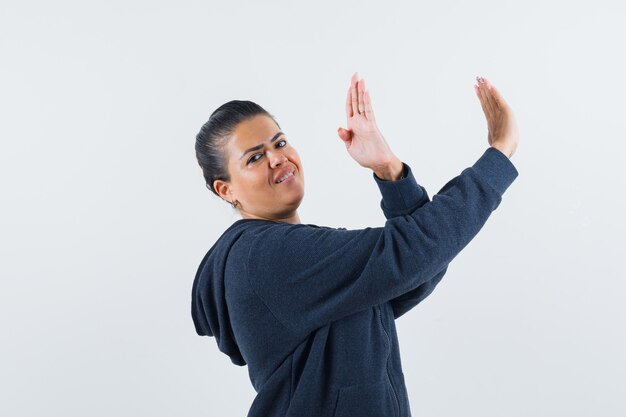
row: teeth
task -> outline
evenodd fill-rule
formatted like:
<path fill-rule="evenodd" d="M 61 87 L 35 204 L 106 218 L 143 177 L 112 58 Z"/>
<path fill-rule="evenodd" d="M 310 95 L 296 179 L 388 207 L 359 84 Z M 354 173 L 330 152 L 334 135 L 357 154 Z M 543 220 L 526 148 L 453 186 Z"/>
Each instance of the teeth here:
<path fill-rule="evenodd" d="M 278 183 L 281 183 L 282 182 L 289 177 L 293 175 L 293 172 L 291 172 L 285 175 L 280 179 L 276 182 Z"/>

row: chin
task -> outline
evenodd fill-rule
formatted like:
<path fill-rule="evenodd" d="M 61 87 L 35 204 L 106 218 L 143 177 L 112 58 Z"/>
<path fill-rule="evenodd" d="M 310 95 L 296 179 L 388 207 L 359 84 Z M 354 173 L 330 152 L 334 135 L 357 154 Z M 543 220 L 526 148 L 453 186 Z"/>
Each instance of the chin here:
<path fill-rule="evenodd" d="M 302 188 L 291 200 L 289 204 L 290 209 L 297 209 L 303 199 L 304 195 L 304 191 Z"/>

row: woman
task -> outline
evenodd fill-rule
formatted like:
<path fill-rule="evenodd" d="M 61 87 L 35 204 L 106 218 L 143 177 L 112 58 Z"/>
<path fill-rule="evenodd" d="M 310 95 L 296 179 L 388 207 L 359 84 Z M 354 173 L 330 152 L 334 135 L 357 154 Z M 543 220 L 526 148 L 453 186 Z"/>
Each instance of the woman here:
<path fill-rule="evenodd" d="M 237 209 L 241 215 L 219 238 L 200 263 L 192 288 L 192 316 L 198 335 L 214 336 L 219 348 L 237 365 L 248 365 L 249 376 L 257 394 L 247 416 L 411 416 L 401 363 L 395 321 L 429 295 L 445 274 L 449 263 L 478 233 L 518 173 L 509 159 L 519 143 L 519 133 L 512 111 L 494 86 L 479 76 L 475 89 L 488 123 L 488 147 L 481 157 L 449 182 L 430 200 L 425 189 L 416 182 L 409 165 L 395 156 L 376 125 L 369 92 L 354 73 L 346 100 L 347 128 L 337 130 L 350 156 L 362 166 L 370 169 L 382 195 L 381 208 L 387 220 L 384 226 L 352 230 L 301 223 L 297 210 L 304 195 L 304 173 L 301 160 L 274 118 L 254 102 L 232 100 L 216 110 L 197 136 L 196 153 L 209 189 Z"/>

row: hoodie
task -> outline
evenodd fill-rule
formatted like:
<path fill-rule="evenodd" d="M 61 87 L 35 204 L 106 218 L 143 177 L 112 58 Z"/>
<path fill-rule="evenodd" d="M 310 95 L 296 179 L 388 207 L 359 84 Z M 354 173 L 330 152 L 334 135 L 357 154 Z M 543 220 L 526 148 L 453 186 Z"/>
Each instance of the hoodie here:
<path fill-rule="evenodd" d="M 495 148 L 489 147 L 476 162 L 444 185 L 431 201 L 425 189 L 416 182 L 410 166 L 403 161 L 404 177 L 394 181 L 385 181 L 372 174 L 382 196 L 380 206 L 386 218 L 384 226 L 350 230 L 310 224 L 293 224 L 254 219 L 238 219 L 223 233 L 202 259 L 192 286 L 192 318 L 198 335 L 214 337 L 219 349 L 237 366 L 247 365 L 250 379 L 256 394 L 247 417 L 305 417 L 382 416 L 407 417 L 411 415 L 400 355 L 395 321 L 431 294 L 446 272 L 449 264 L 480 230 L 501 201 L 503 194 L 519 173 L 507 156 Z"/>

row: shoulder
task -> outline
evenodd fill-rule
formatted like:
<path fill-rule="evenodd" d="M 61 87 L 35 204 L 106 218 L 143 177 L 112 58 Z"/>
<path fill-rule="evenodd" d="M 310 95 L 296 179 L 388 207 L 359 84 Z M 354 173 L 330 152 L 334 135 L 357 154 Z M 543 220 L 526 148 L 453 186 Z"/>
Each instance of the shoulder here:
<path fill-rule="evenodd" d="M 231 226 L 230 230 L 242 232 L 245 238 L 242 240 L 247 241 L 251 239 L 262 237 L 270 239 L 287 234 L 300 234 L 315 233 L 321 231 L 325 231 L 348 230 L 342 226 L 337 228 L 333 227 L 306 223 L 295 224 L 253 219 L 240 219 Z"/>
<path fill-rule="evenodd" d="M 284 265 L 314 256 L 326 251 L 332 251 L 344 245 L 351 235 L 351 231 L 344 228 L 337 228 L 306 223 L 296 224 L 273 222 L 267 221 L 257 222 L 251 221 L 246 224 L 246 229 L 236 244 L 238 248 L 237 252 L 243 256 L 242 260 L 247 264 L 253 260 L 254 267 L 262 265 L 270 266 L 274 263 L 279 262 Z"/>

